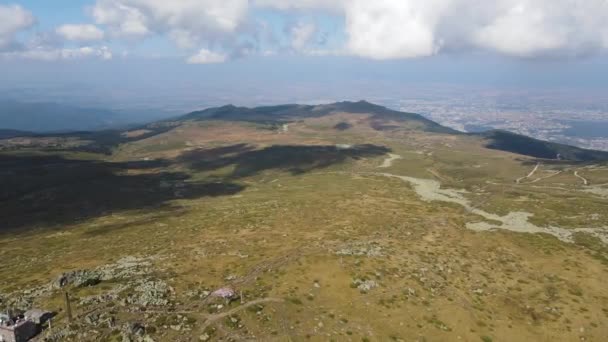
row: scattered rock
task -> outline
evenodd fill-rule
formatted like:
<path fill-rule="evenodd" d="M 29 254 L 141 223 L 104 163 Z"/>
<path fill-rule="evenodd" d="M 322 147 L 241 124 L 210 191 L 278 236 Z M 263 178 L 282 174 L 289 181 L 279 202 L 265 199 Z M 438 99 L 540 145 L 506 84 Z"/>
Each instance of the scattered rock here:
<path fill-rule="evenodd" d="M 341 248 L 341 249 L 335 252 L 336 255 L 343 256 L 360 256 L 375 257 L 379 257 L 384 256 L 382 247 L 374 244 L 369 244 L 357 244 Z"/>
<path fill-rule="evenodd" d="M 122 330 L 124 332 L 131 336 L 141 336 L 145 335 L 145 328 L 141 323 L 135 322 L 128 322 L 123 325 Z"/>
<path fill-rule="evenodd" d="M 100 318 L 100 314 L 98 313 L 93 313 L 86 315 L 84 319 L 85 323 L 89 325 L 96 326 L 99 324 Z"/>
<path fill-rule="evenodd" d="M 62 274 L 53 281 L 51 285 L 52 289 L 59 289 L 71 285 L 78 287 L 84 287 L 98 285 L 101 281 L 102 276 L 100 272 L 96 271 L 82 270 L 77 270 L 75 271 L 67 272 Z"/>
<path fill-rule="evenodd" d="M 375 281 L 371 280 L 364 280 L 358 279 L 354 281 L 354 283 L 361 292 L 367 292 L 377 287 L 378 285 Z"/>
<path fill-rule="evenodd" d="M 51 331 L 49 331 L 47 335 L 43 338 L 43 341 L 48 342 L 60 342 L 72 339 L 72 338 L 76 337 L 77 333 L 68 326 L 64 328 L 60 329 L 55 329 L 55 328 Z"/>
<path fill-rule="evenodd" d="M 236 293 L 233 289 L 226 287 L 225 288 L 221 288 L 212 292 L 210 296 L 227 299 L 231 299 L 235 297 Z"/>
<path fill-rule="evenodd" d="M 140 282 L 140 284 L 134 288 L 135 294 L 132 294 L 125 298 L 125 304 L 133 304 L 145 307 L 150 306 L 163 306 L 169 304 L 169 293 L 174 290 L 163 281 L 159 280 L 145 280 Z"/>
<path fill-rule="evenodd" d="M 77 270 L 64 273 L 57 277 L 50 285 L 50 289 L 59 289 L 71 285 L 78 287 L 94 286 L 103 281 L 118 279 L 131 279 L 135 276 L 145 275 L 150 273 L 151 262 L 147 259 L 131 257 L 125 257 L 112 264 L 105 265 L 92 270 Z"/>

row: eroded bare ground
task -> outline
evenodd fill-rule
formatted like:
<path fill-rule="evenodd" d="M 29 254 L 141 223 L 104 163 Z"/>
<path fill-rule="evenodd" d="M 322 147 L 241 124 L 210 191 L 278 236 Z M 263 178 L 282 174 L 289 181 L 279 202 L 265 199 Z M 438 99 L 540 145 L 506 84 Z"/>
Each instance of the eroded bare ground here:
<path fill-rule="evenodd" d="M 573 238 L 574 234 L 581 232 L 592 235 L 600 239 L 603 243 L 608 243 L 608 227 L 590 228 L 576 228 L 570 229 L 558 227 L 539 227 L 527 220 L 532 214 L 525 212 L 511 212 L 506 215 L 502 216 L 490 213 L 480 209 L 472 207 L 469 201 L 465 197 L 462 191 L 441 188 L 441 184 L 435 180 L 401 176 L 388 173 L 377 173 L 381 176 L 398 178 L 413 185 L 413 187 L 418 195 L 425 201 L 438 201 L 457 204 L 461 206 L 470 213 L 480 216 L 489 221 L 477 222 L 468 222 L 466 225 L 467 228 L 478 231 L 485 231 L 498 229 L 502 229 L 520 233 L 543 233 L 552 235 L 561 240 L 567 242 L 573 242 Z M 498 222 L 498 224 L 489 222 Z"/>
<path fill-rule="evenodd" d="M 145 149 L 149 141 L 123 147 L 111 158 L 124 161 L 131 153 L 143 158 L 178 158 L 168 169 L 182 176 L 178 180 L 166 179 L 156 188 L 148 176 L 141 189 L 116 191 L 122 196 L 162 193 L 158 200 L 143 207 L 112 205 L 109 212 L 92 214 L 71 222 L 62 216 L 61 226 L 0 235 L 0 305 L 18 308 L 41 307 L 56 311 L 52 329 L 41 334 L 50 341 L 238 341 L 242 340 L 319 341 L 603 341 L 608 334 L 608 251 L 599 232 L 608 222 L 603 209 L 607 199 L 587 191 L 608 183 L 608 171 L 603 168 L 541 164 L 529 178 L 517 184 L 514 180 L 531 171 L 538 162 L 483 149 L 477 141 L 399 131 L 379 133 L 359 124 L 367 117 L 341 114 L 326 119 L 318 118 L 290 124 L 288 129 L 257 134 L 251 127 L 233 124 L 213 126 L 205 134 L 189 126 L 182 129 L 189 136 L 190 146 L 175 145 L 175 131 L 152 139 L 166 142 L 162 150 Z M 221 181 L 240 186 L 228 189 L 205 186 L 205 196 L 190 195 L 188 189 L 201 179 L 210 184 Z M 68 325 L 62 300 L 66 289 L 70 293 L 75 320 Z M 351 125 L 335 139 L 317 132 L 330 129 L 343 121 Z M 121 163 L 121 175 L 154 173 L 155 169 L 129 169 Z M 238 136 L 256 133 L 249 144 L 233 145 Z M 352 151 L 361 142 L 389 148 Z M 123 178 L 110 178 L 103 188 L 115 182 L 126 188 Z M 231 142 L 220 146 L 222 133 L 227 133 Z M 575 170 L 591 184 L 586 186 L 573 174 Z M 284 159 L 267 158 L 280 152 Z M 292 147 L 298 144 L 315 146 L 311 148 Z M 277 150 L 275 144 L 291 147 Z M 216 295 L 230 293 L 229 299 Z"/>
<path fill-rule="evenodd" d="M 386 168 L 391 167 L 394 161 L 402 158 L 401 156 L 396 154 L 390 153 L 386 159 L 384 159 L 382 163 L 379 167 L 382 168 Z"/>

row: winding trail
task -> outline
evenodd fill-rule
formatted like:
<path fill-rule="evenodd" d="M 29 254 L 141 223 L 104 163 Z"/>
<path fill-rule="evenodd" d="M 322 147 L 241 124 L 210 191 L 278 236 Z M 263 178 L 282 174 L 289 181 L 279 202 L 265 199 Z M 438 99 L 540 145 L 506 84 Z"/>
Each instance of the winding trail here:
<path fill-rule="evenodd" d="M 390 153 L 389 152 L 388 156 L 379 167 L 382 168 L 386 168 L 391 167 L 394 161 L 400 159 L 402 159 L 402 156 L 396 154 Z"/>
<path fill-rule="evenodd" d="M 575 176 L 580 179 L 582 180 L 584 185 L 587 186 L 589 183 L 587 179 L 583 177 L 578 174 L 578 170 L 576 171 L 574 171 L 574 176 Z"/>
<path fill-rule="evenodd" d="M 536 171 L 537 171 L 541 164 L 539 163 L 538 162 L 531 172 L 527 175 L 523 177 L 516 179 L 516 183 L 519 184 L 522 180 L 527 179 L 533 176 Z"/>
<path fill-rule="evenodd" d="M 549 172 L 553 172 L 549 175 L 544 177 L 541 177 L 537 178 L 530 182 L 531 183 L 536 183 L 536 182 L 550 178 L 560 174 L 563 171 L 547 171 Z"/>

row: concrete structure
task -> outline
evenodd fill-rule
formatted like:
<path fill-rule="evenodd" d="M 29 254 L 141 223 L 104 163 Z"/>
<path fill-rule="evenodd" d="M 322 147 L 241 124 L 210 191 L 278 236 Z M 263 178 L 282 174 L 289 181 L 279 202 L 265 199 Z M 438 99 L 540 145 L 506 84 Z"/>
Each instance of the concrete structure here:
<path fill-rule="evenodd" d="M 37 309 L 32 309 L 27 311 L 24 315 L 20 315 L 13 317 L 7 314 L 0 314 L 0 342 L 27 342 L 39 333 L 42 325 L 52 318 L 53 314 L 49 312 Z"/>
<path fill-rule="evenodd" d="M 30 320 L 24 319 L 20 319 L 16 321 L 3 321 L 0 325 L 0 342 L 27 342 L 38 333 L 38 328 L 37 324 Z"/>
<path fill-rule="evenodd" d="M 38 325 L 43 325 L 53 317 L 53 313 L 46 311 L 38 309 L 33 309 L 29 310 L 24 313 L 25 319 L 30 320 L 37 324 Z"/>

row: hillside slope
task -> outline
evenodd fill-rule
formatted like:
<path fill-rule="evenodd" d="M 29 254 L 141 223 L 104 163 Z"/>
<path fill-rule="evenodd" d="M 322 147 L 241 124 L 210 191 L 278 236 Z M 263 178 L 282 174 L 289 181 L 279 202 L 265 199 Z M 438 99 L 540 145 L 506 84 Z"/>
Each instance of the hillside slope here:
<path fill-rule="evenodd" d="M 322 117 L 334 113 L 371 114 L 370 122 L 373 128 L 377 130 L 387 130 L 408 127 L 416 131 L 436 133 L 460 135 L 465 133 L 441 125 L 418 114 L 397 111 L 364 101 L 353 102 L 345 101 L 323 105 L 302 105 L 294 104 L 249 108 L 230 105 L 202 110 L 187 114 L 170 121 L 200 121 L 215 120 L 238 121 L 261 123 L 286 123 L 307 118 Z M 573 161 L 597 161 L 608 160 L 608 152 L 589 150 L 573 146 L 539 140 L 507 131 L 494 130 L 486 132 L 469 134 L 469 136 L 482 138 L 487 142 L 486 147 L 492 149 L 504 151 L 542 159 L 557 159 Z M 344 130 L 348 129 L 343 122 L 337 125 L 337 130 Z"/>

